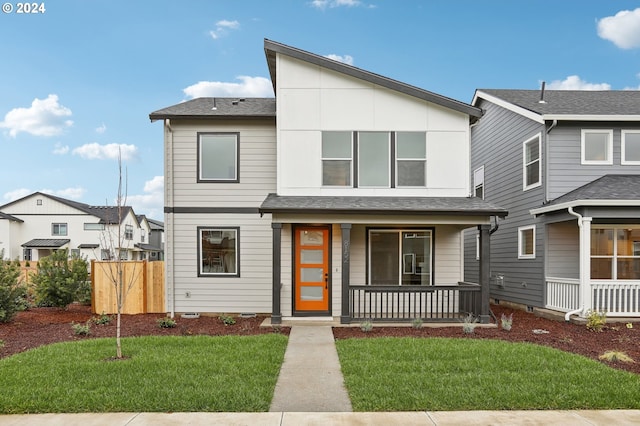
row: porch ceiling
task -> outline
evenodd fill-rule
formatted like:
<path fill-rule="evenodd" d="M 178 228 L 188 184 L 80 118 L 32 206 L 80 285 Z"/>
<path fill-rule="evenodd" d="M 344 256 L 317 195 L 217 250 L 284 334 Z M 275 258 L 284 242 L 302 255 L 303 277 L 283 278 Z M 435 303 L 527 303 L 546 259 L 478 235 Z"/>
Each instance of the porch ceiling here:
<path fill-rule="evenodd" d="M 462 216 L 474 216 L 480 218 L 492 216 L 506 217 L 508 211 L 476 197 L 422 197 L 342 196 L 281 196 L 271 193 L 263 202 L 259 209 L 260 213 L 319 214 L 351 214 L 382 215 L 445 216 L 449 215 Z"/>

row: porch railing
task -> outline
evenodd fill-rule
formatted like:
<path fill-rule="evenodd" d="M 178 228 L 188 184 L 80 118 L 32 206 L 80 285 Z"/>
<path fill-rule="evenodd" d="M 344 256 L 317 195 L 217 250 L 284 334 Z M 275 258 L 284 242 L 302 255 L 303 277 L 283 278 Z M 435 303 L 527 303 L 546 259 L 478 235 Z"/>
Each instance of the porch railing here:
<path fill-rule="evenodd" d="M 470 313 L 477 316 L 480 312 L 480 284 L 461 282 L 457 285 L 409 286 L 349 285 L 351 319 L 358 321 L 377 321 L 394 322 L 411 321 L 417 318 L 430 322 L 460 320 Z"/>
<path fill-rule="evenodd" d="M 622 281 L 610 282 L 604 282 L 592 281 L 591 285 L 592 291 L 592 309 L 601 312 L 606 312 L 607 316 L 613 317 L 636 316 L 640 316 L 640 282 L 626 282 Z"/>
<path fill-rule="evenodd" d="M 566 312 L 572 311 L 579 308 L 579 287 L 580 283 L 578 279 L 546 277 L 546 308 Z"/>
<path fill-rule="evenodd" d="M 640 281 L 627 282 L 623 281 L 601 281 L 591 280 L 591 305 L 586 308 L 601 312 L 606 312 L 608 317 L 635 317 L 640 316 Z M 579 279 L 546 277 L 546 308 L 566 312 L 572 311 L 580 308 Z"/>

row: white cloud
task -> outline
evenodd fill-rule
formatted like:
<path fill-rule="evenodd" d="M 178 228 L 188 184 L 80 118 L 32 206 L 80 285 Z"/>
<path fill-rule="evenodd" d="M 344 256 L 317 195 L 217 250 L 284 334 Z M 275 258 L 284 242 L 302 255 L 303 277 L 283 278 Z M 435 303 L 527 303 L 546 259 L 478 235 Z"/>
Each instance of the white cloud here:
<path fill-rule="evenodd" d="M 68 153 L 70 148 L 68 147 L 70 146 L 59 144 L 61 143 L 56 143 L 52 152 L 54 154 L 59 155 L 63 155 Z"/>
<path fill-rule="evenodd" d="M 96 143 L 89 143 L 81 146 L 77 148 L 73 149 L 72 153 L 86 159 L 101 159 L 118 160 L 120 154 L 123 161 L 130 160 L 136 158 L 138 150 L 135 145 L 117 144 L 115 143 L 103 145 Z"/>
<path fill-rule="evenodd" d="M 13 109 L 6 114 L 4 120 L 0 123 L 0 127 L 9 129 L 9 135 L 15 138 L 19 132 L 24 132 L 37 136 L 52 136 L 60 134 L 68 127 L 72 125 L 73 121 L 66 119 L 72 115 L 71 110 L 59 104 L 57 95 L 51 94 L 45 99 L 34 99 L 30 107 L 26 108 L 21 107 Z"/>
<path fill-rule="evenodd" d="M 598 35 L 602 38 L 611 41 L 618 47 L 624 49 L 640 48 L 640 7 L 632 11 L 624 10 L 619 12 L 614 16 L 610 16 L 600 19 L 597 23 L 597 27 Z"/>
<path fill-rule="evenodd" d="M 311 5 L 316 8 L 321 9 L 341 7 L 350 7 L 359 6 L 363 3 L 359 0 L 312 0 Z"/>
<path fill-rule="evenodd" d="M 3 195 L 3 199 L 8 203 L 17 200 L 26 196 L 34 192 L 29 189 L 25 188 L 19 188 L 8 192 Z"/>
<path fill-rule="evenodd" d="M 29 195 L 35 192 L 40 192 L 57 196 L 68 199 L 79 200 L 87 191 L 83 188 L 78 187 L 74 188 L 70 188 L 58 190 L 46 189 L 41 189 L 37 191 L 33 191 L 29 189 L 25 188 L 21 188 L 8 192 L 3 195 L 3 198 L 7 203 L 13 201 L 20 199 Z"/>
<path fill-rule="evenodd" d="M 348 55 L 343 55 L 345 56 L 333 54 L 329 54 L 324 56 L 332 60 L 344 63 L 349 65 L 353 65 L 354 61 L 352 56 Z"/>
<path fill-rule="evenodd" d="M 262 77 L 238 76 L 237 78 L 242 83 L 219 82 L 213 81 L 201 81 L 182 90 L 189 98 L 208 97 L 273 97 L 273 88 L 270 80 L 266 78 Z"/>
<path fill-rule="evenodd" d="M 163 216 L 164 196 L 164 176 L 156 176 L 150 180 L 145 182 L 144 189 L 144 194 L 138 195 L 131 195 L 127 197 L 127 204 L 133 207 L 136 214 L 144 214 L 151 218 L 162 220 Z"/>
<path fill-rule="evenodd" d="M 240 23 L 237 21 L 223 20 L 216 22 L 215 29 L 209 31 L 210 36 L 215 40 L 216 40 L 223 36 L 227 35 L 230 30 L 236 30 L 240 28 Z"/>
<path fill-rule="evenodd" d="M 106 132 L 107 128 L 105 124 L 103 122 L 100 126 L 95 129 L 96 133 L 102 134 Z"/>
<path fill-rule="evenodd" d="M 607 83 L 589 83 L 583 80 L 577 75 L 568 76 L 565 80 L 555 80 L 548 84 L 546 87 L 551 90 L 611 90 L 611 85 Z"/>

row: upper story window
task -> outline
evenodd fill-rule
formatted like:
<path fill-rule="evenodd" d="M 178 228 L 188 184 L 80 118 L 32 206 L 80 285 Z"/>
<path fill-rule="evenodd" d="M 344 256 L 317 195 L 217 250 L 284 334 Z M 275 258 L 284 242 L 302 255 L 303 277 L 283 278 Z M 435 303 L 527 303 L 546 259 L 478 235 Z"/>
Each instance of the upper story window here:
<path fill-rule="evenodd" d="M 473 175 L 474 183 L 474 196 L 479 198 L 484 199 L 484 165 L 475 170 Z"/>
<path fill-rule="evenodd" d="M 605 129 L 583 129 L 581 132 L 581 164 L 606 165 L 613 164 L 613 145 L 612 141 L 613 137 L 613 131 Z"/>
<path fill-rule="evenodd" d="M 358 187 L 390 187 L 390 132 L 358 132 Z"/>
<path fill-rule="evenodd" d="M 396 139 L 397 185 L 400 187 L 422 187 L 426 186 L 426 134 L 423 132 L 396 132 Z"/>
<path fill-rule="evenodd" d="M 621 133 L 621 164 L 626 165 L 636 165 L 640 164 L 640 130 L 622 130 Z"/>
<path fill-rule="evenodd" d="M 198 133 L 198 171 L 197 182 L 239 182 L 239 133 Z"/>
<path fill-rule="evenodd" d="M 371 187 L 393 188 L 398 187 L 426 187 L 426 132 L 366 132 L 324 131 L 322 135 L 322 186 Z"/>
<path fill-rule="evenodd" d="M 329 132 L 322 132 L 322 157 L 323 167 L 322 184 L 325 186 L 352 186 L 352 151 L 353 145 L 351 132 L 327 131 Z"/>
<path fill-rule="evenodd" d="M 133 238 L 133 226 L 131 225 L 125 225 L 125 229 L 124 238 L 127 240 L 132 240 Z"/>
<path fill-rule="evenodd" d="M 85 231 L 86 230 L 94 230 L 101 231 L 105 230 L 105 225 L 102 223 L 84 223 L 83 227 Z"/>
<path fill-rule="evenodd" d="M 532 138 L 523 143 L 523 190 L 527 190 L 541 185 L 541 152 L 540 133 Z"/>
<path fill-rule="evenodd" d="M 68 236 L 67 223 L 52 223 L 52 236 Z"/>

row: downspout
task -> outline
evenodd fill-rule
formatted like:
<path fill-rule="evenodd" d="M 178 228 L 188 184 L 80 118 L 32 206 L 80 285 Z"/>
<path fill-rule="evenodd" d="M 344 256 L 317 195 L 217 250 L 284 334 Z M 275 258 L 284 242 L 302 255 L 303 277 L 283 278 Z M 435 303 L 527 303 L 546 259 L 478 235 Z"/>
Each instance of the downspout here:
<path fill-rule="evenodd" d="M 568 322 L 570 321 L 570 317 L 583 311 L 584 309 L 583 285 L 584 277 L 583 271 L 584 267 L 583 262 L 582 250 L 580 247 L 579 253 L 580 258 L 579 261 L 580 279 L 579 304 L 581 307 L 575 310 L 567 312 L 565 315 L 565 321 Z M 568 213 L 576 217 L 580 231 L 580 235 L 579 240 L 580 241 L 582 237 L 583 217 L 578 213 L 574 211 L 571 205 L 568 209 Z"/>
<path fill-rule="evenodd" d="M 168 141 L 167 154 L 166 152 L 167 170 L 171 166 L 170 176 L 165 176 L 165 182 L 169 183 L 168 188 L 165 187 L 165 205 L 173 206 L 174 185 L 173 166 L 173 131 L 169 118 L 164 122 L 168 133 L 167 137 Z M 175 252 L 175 231 L 174 214 L 172 212 L 167 214 L 167 217 L 165 223 L 170 223 L 171 235 L 171 273 L 167 274 L 171 284 L 171 295 L 170 318 L 175 318 Z M 168 263 L 165 258 L 165 265 L 168 265 Z"/>

